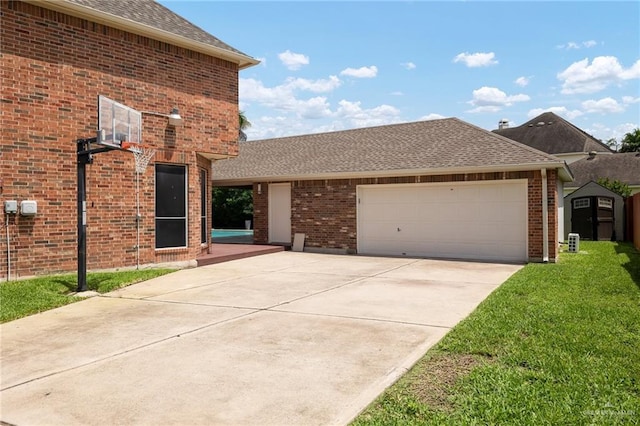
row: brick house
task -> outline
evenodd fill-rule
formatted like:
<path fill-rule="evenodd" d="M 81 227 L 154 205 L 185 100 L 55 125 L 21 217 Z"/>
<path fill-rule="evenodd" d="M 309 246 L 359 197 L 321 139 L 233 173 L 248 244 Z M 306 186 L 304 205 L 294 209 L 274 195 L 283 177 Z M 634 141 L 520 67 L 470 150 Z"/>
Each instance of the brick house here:
<path fill-rule="evenodd" d="M 213 162 L 213 186 L 252 186 L 254 202 L 254 243 L 290 244 L 295 233 L 305 234 L 305 250 L 380 255 L 458 258 L 522 262 L 531 261 L 555 261 L 558 255 L 557 245 L 560 223 L 557 206 L 564 182 L 573 179 L 565 162 L 555 157 L 454 118 L 426 121 L 240 143 L 239 157 Z"/>
<path fill-rule="evenodd" d="M 124 2 L 93 0 L 65 0 L 61 1 L 0 1 L 2 24 L 0 28 L 2 107 L 0 122 L 2 174 L 0 178 L 1 200 L 34 200 L 37 204 L 37 215 L 4 214 L 0 252 L 6 255 L 0 263 L 0 277 L 9 278 L 73 271 L 77 268 L 77 219 L 76 139 L 95 136 L 97 128 L 97 98 L 102 95 L 140 111 L 167 113 L 177 107 L 183 119 L 180 126 L 169 126 L 166 118 L 156 114 L 142 114 L 142 141 L 157 150 L 140 181 L 140 242 L 138 254 L 134 157 L 129 152 L 113 151 L 96 155 L 87 172 L 87 260 L 89 269 L 129 267 L 139 264 L 160 264 L 170 262 L 193 263 L 199 254 L 207 251 L 210 243 L 210 168 L 212 159 L 236 156 L 238 135 L 238 72 L 259 62 L 226 44 L 151 0 Z M 160 217 L 155 213 L 168 204 L 175 207 L 168 217 Z"/>

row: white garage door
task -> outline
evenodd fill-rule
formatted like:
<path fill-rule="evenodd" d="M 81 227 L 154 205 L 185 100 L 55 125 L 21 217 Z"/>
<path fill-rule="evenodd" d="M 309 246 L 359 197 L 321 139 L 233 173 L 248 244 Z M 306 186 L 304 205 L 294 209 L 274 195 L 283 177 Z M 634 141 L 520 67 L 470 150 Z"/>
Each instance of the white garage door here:
<path fill-rule="evenodd" d="M 421 184 L 369 185 L 358 186 L 358 253 L 368 254 L 508 261 L 527 261 L 527 183 L 525 179 L 503 181 Z"/>

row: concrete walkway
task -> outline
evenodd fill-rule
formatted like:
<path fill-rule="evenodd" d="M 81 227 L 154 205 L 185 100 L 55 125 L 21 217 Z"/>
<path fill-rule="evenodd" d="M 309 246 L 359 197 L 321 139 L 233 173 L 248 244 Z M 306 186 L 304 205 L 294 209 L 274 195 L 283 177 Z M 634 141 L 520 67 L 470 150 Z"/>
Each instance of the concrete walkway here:
<path fill-rule="evenodd" d="M 307 425 L 346 424 L 404 372 L 500 284 L 522 266 L 513 265 L 282 252 L 176 272 L 108 294 L 1 325 L 0 420 L 15 425 L 63 424 L 68 425 Z"/>

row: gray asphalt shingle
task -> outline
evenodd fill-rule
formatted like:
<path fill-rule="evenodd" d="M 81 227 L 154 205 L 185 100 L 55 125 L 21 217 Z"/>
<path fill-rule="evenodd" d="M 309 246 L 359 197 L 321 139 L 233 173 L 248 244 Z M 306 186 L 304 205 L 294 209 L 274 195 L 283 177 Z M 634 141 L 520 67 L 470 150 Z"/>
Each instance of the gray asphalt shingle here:
<path fill-rule="evenodd" d="M 580 187 L 591 181 L 597 182 L 598 178 L 608 178 L 612 180 L 618 180 L 629 185 L 640 185 L 640 153 L 633 152 L 631 153 L 622 153 L 593 155 L 570 164 L 569 167 L 573 173 L 575 178 L 573 182 L 566 186 L 575 187 Z"/>
<path fill-rule="evenodd" d="M 237 158 L 216 161 L 213 166 L 213 180 L 217 181 L 286 176 L 300 177 L 330 174 L 334 175 L 369 172 L 386 172 L 416 170 L 469 168 L 472 173 L 474 168 L 530 164 L 537 165 L 562 163 L 559 159 L 455 118 L 440 119 L 316 134 L 243 142 L 239 146 L 239 154 Z"/>
<path fill-rule="evenodd" d="M 521 125 L 516 127 L 493 130 L 493 132 L 544 152 L 552 154 L 571 153 L 578 153 L 595 151 L 602 152 L 612 152 L 609 148 L 593 137 L 562 118 L 551 112 L 546 112 Z"/>

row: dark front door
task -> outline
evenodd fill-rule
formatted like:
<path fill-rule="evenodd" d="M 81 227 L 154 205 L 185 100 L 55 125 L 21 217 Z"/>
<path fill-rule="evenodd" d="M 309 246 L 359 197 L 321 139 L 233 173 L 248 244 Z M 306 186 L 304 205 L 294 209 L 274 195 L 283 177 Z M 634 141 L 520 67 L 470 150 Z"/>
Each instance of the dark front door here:
<path fill-rule="evenodd" d="M 580 239 L 592 240 L 594 234 L 593 230 L 594 226 L 593 219 L 593 197 L 583 197 L 579 198 L 574 198 L 572 201 L 571 232 L 579 234 Z"/>

